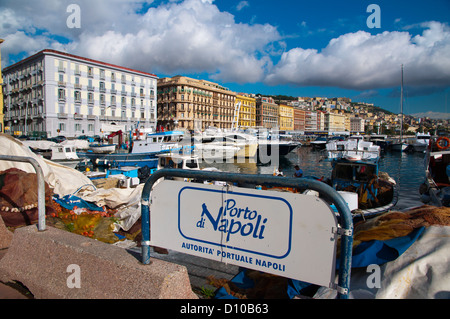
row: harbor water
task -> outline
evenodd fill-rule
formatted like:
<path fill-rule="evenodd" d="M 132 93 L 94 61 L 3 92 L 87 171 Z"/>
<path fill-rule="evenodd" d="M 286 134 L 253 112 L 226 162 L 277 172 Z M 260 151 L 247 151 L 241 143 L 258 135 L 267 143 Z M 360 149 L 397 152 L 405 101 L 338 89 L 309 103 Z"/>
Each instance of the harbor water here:
<path fill-rule="evenodd" d="M 278 162 L 276 160 L 266 164 L 263 164 L 248 160 L 236 159 L 233 162 L 215 163 L 201 163 L 201 168 L 213 167 L 226 172 L 253 174 L 267 174 L 272 175 L 276 168 L 282 171 L 284 176 L 293 176 L 294 172 L 294 166 L 299 165 L 305 176 L 312 176 L 320 178 L 329 178 L 331 173 L 331 163 L 325 159 L 325 153 L 322 151 L 315 151 L 310 147 L 301 147 L 289 153 L 287 156 L 278 157 Z M 396 182 L 398 186 L 399 194 L 398 204 L 393 209 L 400 210 L 423 205 L 420 199 L 419 189 L 420 184 L 424 182 L 425 177 L 424 164 L 425 153 L 413 153 L 387 152 L 382 154 L 380 161 L 380 171 L 388 173 Z"/>

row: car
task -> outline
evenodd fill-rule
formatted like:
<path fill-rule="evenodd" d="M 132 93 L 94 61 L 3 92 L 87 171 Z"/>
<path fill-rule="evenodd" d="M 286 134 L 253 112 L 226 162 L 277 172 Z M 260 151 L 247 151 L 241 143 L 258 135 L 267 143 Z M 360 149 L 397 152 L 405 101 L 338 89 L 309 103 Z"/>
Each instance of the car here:
<path fill-rule="evenodd" d="M 59 135 L 59 136 L 54 137 L 59 141 L 56 143 L 60 143 L 66 140 L 67 138 L 64 136 Z"/>

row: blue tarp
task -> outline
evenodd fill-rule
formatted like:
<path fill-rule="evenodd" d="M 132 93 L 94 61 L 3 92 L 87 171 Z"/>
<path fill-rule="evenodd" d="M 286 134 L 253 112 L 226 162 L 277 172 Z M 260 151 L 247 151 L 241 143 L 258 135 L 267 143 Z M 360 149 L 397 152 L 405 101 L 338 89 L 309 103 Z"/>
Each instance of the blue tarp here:
<path fill-rule="evenodd" d="M 61 198 L 57 194 L 53 196 L 53 200 L 63 207 L 72 211 L 75 206 L 79 208 L 85 208 L 92 211 L 104 211 L 103 208 L 99 207 L 96 205 L 92 203 L 86 201 L 76 196 L 72 195 L 67 195 Z"/>
<path fill-rule="evenodd" d="M 385 263 L 396 259 L 408 249 L 420 236 L 425 231 L 425 226 L 414 230 L 409 234 L 405 236 L 383 241 L 375 240 L 360 243 L 354 250 L 352 256 L 352 268 L 366 267 L 372 264 L 376 264 L 381 265 Z M 288 279 L 287 293 L 290 299 L 300 294 L 304 295 L 307 290 L 311 289 L 311 284 L 297 280 Z M 235 285 L 242 289 L 248 289 L 254 287 L 254 282 L 246 276 L 246 272 L 244 269 L 231 280 Z M 228 294 L 224 287 L 217 289 L 215 298 L 220 299 L 236 299 L 236 298 Z M 336 263 L 338 270 L 339 266 L 339 259 Z"/>

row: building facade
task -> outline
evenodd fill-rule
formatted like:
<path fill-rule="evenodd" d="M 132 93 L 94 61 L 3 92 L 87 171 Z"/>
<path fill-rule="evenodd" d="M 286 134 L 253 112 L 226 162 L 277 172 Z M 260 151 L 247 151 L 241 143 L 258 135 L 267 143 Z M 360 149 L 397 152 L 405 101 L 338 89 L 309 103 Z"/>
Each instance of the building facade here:
<path fill-rule="evenodd" d="M 63 135 L 67 137 L 102 135 L 108 134 L 117 129 L 125 131 L 138 127 L 142 129 L 152 129 L 156 128 L 157 111 L 156 106 L 157 76 L 152 74 L 81 57 L 53 50 L 44 50 L 34 55 L 4 69 L 5 87 L 5 104 L 6 108 L 5 121 L 11 133 L 29 135 L 33 132 L 46 133 L 48 137 Z"/>
<path fill-rule="evenodd" d="M 299 107 L 295 107 L 293 108 L 294 118 L 294 131 L 305 131 L 305 125 L 306 115 L 306 111 L 303 109 Z"/>
<path fill-rule="evenodd" d="M 364 133 L 365 131 L 365 120 L 361 118 L 353 117 L 351 117 L 350 120 L 350 131 L 354 133 Z"/>
<path fill-rule="evenodd" d="M 280 104 L 279 107 L 279 130 L 284 131 L 290 131 L 294 130 L 294 108 L 291 106 Z"/>
<path fill-rule="evenodd" d="M 203 130 L 211 126 L 224 129 L 231 128 L 233 119 L 236 99 L 236 93 L 229 90 L 216 83 L 203 80 L 198 80 L 182 76 L 177 76 L 170 78 L 162 78 L 158 80 L 158 97 L 157 101 L 158 109 L 158 127 L 167 130 L 179 129 L 194 130 Z"/>
<path fill-rule="evenodd" d="M 329 133 L 338 132 L 344 132 L 345 130 L 345 116 L 343 115 L 331 113 L 325 113 L 325 131 L 328 131 Z"/>
<path fill-rule="evenodd" d="M 256 100 L 256 125 L 263 128 L 269 129 L 278 127 L 279 107 L 271 97 L 258 97 Z"/>
<path fill-rule="evenodd" d="M 239 117 L 238 121 L 239 127 L 243 129 L 252 128 L 256 126 L 256 99 L 248 94 L 242 93 L 236 94 L 236 103 L 241 103 L 239 113 Z"/>

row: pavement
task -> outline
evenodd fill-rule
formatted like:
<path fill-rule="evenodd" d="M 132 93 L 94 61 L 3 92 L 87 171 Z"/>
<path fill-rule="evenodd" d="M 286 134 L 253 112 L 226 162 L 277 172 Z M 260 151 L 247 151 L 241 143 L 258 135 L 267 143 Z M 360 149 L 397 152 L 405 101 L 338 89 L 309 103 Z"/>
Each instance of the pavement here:
<path fill-rule="evenodd" d="M 214 261 L 173 251 L 169 251 L 169 254 L 158 254 L 152 250 L 151 255 L 152 258 L 160 259 L 166 261 L 185 266 L 187 268 L 189 277 L 192 287 L 200 289 L 203 288 L 214 291 L 216 288 L 210 285 L 209 284 L 208 276 L 212 276 L 218 279 L 225 279 L 230 280 L 239 272 L 239 267 L 232 265 Z M 17 284 L 0 282 L 0 299 L 31 299 L 34 297 L 26 289 Z M 0 249 L 0 260 L 7 253 L 8 249 Z M 140 248 L 133 248 L 132 251 L 136 253 L 140 253 Z"/>
<path fill-rule="evenodd" d="M 25 289 L 16 284 L 7 285 L 7 284 L 0 282 L 0 299 L 28 299 L 33 298 L 31 294 L 27 293 Z M 0 261 L 5 254 L 6 254 L 7 250 L 8 249 L 1 249 L 0 252 Z"/>

